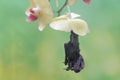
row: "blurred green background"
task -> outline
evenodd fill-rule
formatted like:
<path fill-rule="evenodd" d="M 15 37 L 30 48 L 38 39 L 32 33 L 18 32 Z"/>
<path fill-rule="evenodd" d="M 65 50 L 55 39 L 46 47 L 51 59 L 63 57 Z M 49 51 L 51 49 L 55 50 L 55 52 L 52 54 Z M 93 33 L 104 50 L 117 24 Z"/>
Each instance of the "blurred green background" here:
<path fill-rule="evenodd" d="M 81 52 L 85 60 L 85 69 L 81 71 L 82 72 L 76 74 L 76 73 L 70 71 L 68 72 L 64 70 L 63 70 L 66 66 L 65 67 L 63 63 L 64 61 L 64 49 L 63 45 L 64 43 L 69 41 L 69 33 L 62 32 L 53 30 L 48 26 L 46 27 L 44 31 L 40 32 L 38 29 L 38 22 L 28 23 L 25 21 L 26 17 L 25 12 L 29 5 L 29 0 L 19 0 L 21 1 L 15 0 L 10 1 L 6 0 L 0 0 L 0 80 L 120 80 L 120 0 L 91 0 L 91 4 L 90 5 L 86 5 L 82 0 L 80 0 L 73 6 L 71 6 L 71 10 L 81 15 L 81 18 L 87 21 L 89 26 L 90 32 L 87 36 L 81 37 L 79 37 Z M 52 7 L 56 7 L 54 5 L 54 0 L 51 0 Z M 62 6 L 62 4 L 64 0 L 60 0 Z"/>

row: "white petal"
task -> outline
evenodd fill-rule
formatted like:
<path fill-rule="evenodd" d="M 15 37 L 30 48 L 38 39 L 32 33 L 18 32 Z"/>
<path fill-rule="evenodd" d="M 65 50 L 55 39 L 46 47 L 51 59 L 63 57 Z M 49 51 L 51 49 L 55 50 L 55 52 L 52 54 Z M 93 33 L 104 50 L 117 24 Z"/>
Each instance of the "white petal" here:
<path fill-rule="evenodd" d="M 79 17 L 80 17 L 80 15 L 75 13 L 70 13 L 71 17 L 71 19 L 73 19 Z"/>
<path fill-rule="evenodd" d="M 44 25 L 40 23 L 39 24 L 38 30 L 39 29 L 41 31 L 43 31 L 46 25 Z"/>
<path fill-rule="evenodd" d="M 25 13 L 27 16 L 30 16 L 31 13 L 27 10 Z"/>
<path fill-rule="evenodd" d="M 82 36 L 86 35 L 89 31 L 87 23 L 83 20 L 79 19 L 73 19 L 69 20 L 70 27 L 72 28 L 73 32 L 77 34 Z"/>
<path fill-rule="evenodd" d="M 69 27 L 69 22 L 66 20 L 56 20 L 58 21 L 54 21 L 50 23 L 50 27 L 56 30 L 65 31 L 66 32 L 70 32 L 71 30 L 70 25 Z"/>
<path fill-rule="evenodd" d="M 35 13 L 39 13 L 40 11 L 40 7 L 38 6 L 32 9 Z"/>

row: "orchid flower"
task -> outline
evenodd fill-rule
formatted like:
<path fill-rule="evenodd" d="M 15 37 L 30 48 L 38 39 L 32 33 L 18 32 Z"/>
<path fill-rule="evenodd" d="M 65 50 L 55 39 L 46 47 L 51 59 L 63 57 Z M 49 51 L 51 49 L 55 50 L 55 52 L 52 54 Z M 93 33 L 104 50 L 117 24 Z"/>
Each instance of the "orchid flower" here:
<path fill-rule="evenodd" d="M 68 5 L 73 5 L 74 4 L 79 0 L 68 0 Z M 85 3 L 89 4 L 91 0 L 83 0 Z M 58 0 L 56 0 L 56 5 L 58 8 Z"/>
<path fill-rule="evenodd" d="M 73 13 L 68 13 L 65 15 L 63 15 L 53 19 L 54 20 L 50 23 L 50 27 L 56 30 L 64 31 L 67 32 L 71 32 L 72 31 L 77 34 L 83 36 L 87 34 L 89 32 L 87 23 L 83 20 L 81 19 L 76 18 L 81 16 L 80 15 Z"/>
<path fill-rule="evenodd" d="M 75 4 L 78 0 L 68 0 L 68 4 L 71 5 Z M 82 0 L 86 3 L 89 4 L 91 0 Z"/>
<path fill-rule="evenodd" d="M 38 19 L 39 26 L 39 30 L 42 31 L 45 27 L 45 26 L 51 22 L 53 15 L 52 9 L 51 9 L 50 5 L 49 0 L 30 0 L 30 6 L 26 12 L 27 17 L 28 16 L 27 20 L 28 22 L 32 22 Z"/>
<path fill-rule="evenodd" d="M 91 0 L 83 0 L 85 3 L 89 4 Z"/>
<path fill-rule="evenodd" d="M 78 0 L 68 0 L 68 4 L 71 5 L 75 4 Z M 89 4 L 91 0 L 82 0 L 86 3 Z"/>

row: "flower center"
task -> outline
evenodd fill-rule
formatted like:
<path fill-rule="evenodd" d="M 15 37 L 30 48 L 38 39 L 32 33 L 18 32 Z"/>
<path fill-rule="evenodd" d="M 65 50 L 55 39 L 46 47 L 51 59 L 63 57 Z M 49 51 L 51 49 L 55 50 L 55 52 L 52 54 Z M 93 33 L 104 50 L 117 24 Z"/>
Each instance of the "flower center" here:
<path fill-rule="evenodd" d="M 30 8 L 29 12 L 30 11 L 33 15 L 34 14 L 38 15 L 40 12 L 40 7 L 38 6 L 34 8 Z"/>

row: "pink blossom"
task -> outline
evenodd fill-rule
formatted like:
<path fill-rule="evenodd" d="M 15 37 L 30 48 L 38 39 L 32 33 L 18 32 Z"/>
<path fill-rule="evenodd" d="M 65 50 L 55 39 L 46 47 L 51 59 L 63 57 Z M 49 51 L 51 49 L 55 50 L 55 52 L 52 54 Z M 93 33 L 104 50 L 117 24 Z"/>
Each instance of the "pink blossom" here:
<path fill-rule="evenodd" d="M 38 27 L 39 25 L 38 29 L 41 31 L 45 28 L 47 24 L 48 24 L 52 21 L 53 13 L 50 5 L 49 0 L 30 0 L 30 6 L 27 10 L 26 13 L 27 17 L 27 21 L 30 22 L 32 22 L 38 20 Z"/>
<path fill-rule="evenodd" d="M 83 0 L 85 3 L 90 4 L 90 1 L 92 0 Z"/>

